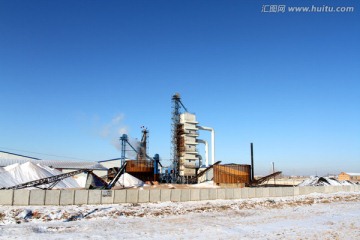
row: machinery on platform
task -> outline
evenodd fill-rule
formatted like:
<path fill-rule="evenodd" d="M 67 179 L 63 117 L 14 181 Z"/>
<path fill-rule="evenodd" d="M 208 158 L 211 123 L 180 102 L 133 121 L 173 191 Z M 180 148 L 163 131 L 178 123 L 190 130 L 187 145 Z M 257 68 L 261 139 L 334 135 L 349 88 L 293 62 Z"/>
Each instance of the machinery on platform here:
<path fill-rule="evenodd" d="M 159 154 L 155 154 L 153 158 L 149 157 L 147 153 L 148 130 L 143 127 L 142 133 L 142 137 L 138 148 L 134 147 L 130 142 L 128 137 L 125 133 L 120 137 L 121 145 L 121 155 L 122 163 L 127 163 L 125 171 L 131 175 L 143 181 L 159 181 L 159 166 L 162 167 Z M 137 156 L 135 160 L 130 160 L 126 159 L 125 154 L 127 150 L 125 146 L 129 146 L 135 153 L 136 151 Z"/>

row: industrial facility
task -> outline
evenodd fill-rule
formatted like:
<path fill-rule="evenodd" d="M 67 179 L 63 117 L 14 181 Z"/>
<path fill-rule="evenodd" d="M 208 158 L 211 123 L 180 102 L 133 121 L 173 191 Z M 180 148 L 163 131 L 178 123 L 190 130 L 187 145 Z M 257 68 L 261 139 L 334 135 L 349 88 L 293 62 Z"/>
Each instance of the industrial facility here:
<path fill-rule="evenodd" d="M 227 165 L 220 165 L 220 161 L 216 162 L 215 155 L 215 130 L 211 127 L 205 126 L 199 123 L 196 115 L 188 111 L 181 99 L 180 94 L 176 92 L 171 99 L 172 103 L 171 132 L 171 166 L 162 167 L 159 154 L 155 154 L 152 158 L 148 154 L 148 136 L 149 132 L 147 128 L 142 127 L 142 132 L 141 140 L 134 144 L 130 143 L 128 135 L 124 134 L 118 138 L 121 144 L 121 156 L 117 158 L 95 162 L 80 162 L 43 160 L 35 158 L 11 153 L 3 152 L 0 161 L 0 167 L 5 167 L 3 171 L 7 171 L 9 165 L 16 164 L 20 165 L 28 162 L 32 163 L 35 169 L 37 164 L 52 168 L 62 173 L 55 176 L 50 176 L 41 180 L 37 179 L 29 182 L 23 182 L 15 186 L 3 186 L 4 189 L 15 189 L 31 187 L 37 187 L 43 185 L 47 188 L 55 186 L 53 183 L 58 182 L 65 178 L 73 176 L 86 175 L 86 188 L 97 188 L 110 189 L 115 187 L 116 183 L 124 172 L 141 181 L 153 184 L 153 183 L 194 184 L 206 181 L 214 180 L 215 184 L 235 184 L 243 186 L 249 185 L 252 180 L 252 169 L 250 165 L 239 165 L 235 164 Z M 204 139 L 199 138 L 199 131 L 208 131 L 212 134 L 210 143 Z M 133 159 L 127 156 L 129 151 L 137 153 Z M 205 156 L 201 156 L 199 152 L 199 147 L 204 147 Z"/>
<path fill-rule="evenodd" d="M 121 152 L 120 157 L 96 162 L 82 162 L 43 160 L 33 157 L 0 151 L 0 180 L 3 179 L 0 189 L 12 189 L 35 188 L 50 189 L 57 186 L 71 186 L 75 188 L 98 189 L 111 189 L 132 186 L 139 183 L 146 183 L 150 185 L 168 184 L 185 185 L 209 182 L 216 186 L 231 187 L 255 187 L 266 183 L 273 178 L 275 187 L 275 177 L 281 175 L 280 171 L 274 172 L 264 177 L 255 178 L 254 169 L 253 143 L 250 144 L 251 155 L 249 164 L 223 164 L 215 159 L 215 133 L 214 128 L 202 125 L 195 114 L 188 111 L 181 99 L 180 93 L 175 93 L 171 99 L 172 106 L 171 125 L 171 166 L 163 166 L 159 154 L 150 157 L 148 153 L 149 130 L 143 126 L 141 132 L 141 140 L 132 144 L 127 133 L 118 137 L 121 144 Z M 340 173 L 339 180 L 359 180 L 360 174 L 350 173 Z M 77 185 L 74 181 L 70 184 L 61 184 L 63 180 L 70 177 L 81 180 L 81 184 Z M 207 131 L 211 133 L 210 144 L 207 140 L 199 138 L 201 131 Z M 129 157 L 129 151 L 135 152 L 134 157 Z M 33 177 L 24 176 L 28 173 Z M 204 146 L 204 151 L 198 150 Z M 27 168 L 32 168 L 32 174 Z M 204 152 L 204 157 L 199 153 Z"/>

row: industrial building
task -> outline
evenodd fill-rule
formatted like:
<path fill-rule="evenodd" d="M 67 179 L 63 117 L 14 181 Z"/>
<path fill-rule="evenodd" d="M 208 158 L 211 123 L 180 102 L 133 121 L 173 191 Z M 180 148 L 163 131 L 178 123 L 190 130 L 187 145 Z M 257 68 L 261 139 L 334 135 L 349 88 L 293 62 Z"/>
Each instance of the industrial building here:
<path fill-rule="evenodd" d="M 229 184 L 236 185 L 240 187 L 245 187 L 245 183 L 250 183 L 251 179 L 251 165 L 228 164 L 227 164 L 223 164 L 225 165 L 216 165 L 213 167 L 214 171 L 214 183 L 218 185 L 224 185 Z"/>
<path fill-rule="evenodd" d="M 97 163 L 99 163 L 105 167 L 105 168 L 110 169 L 108 168 L 120 167 L 122 163 L 122 159 L 120 158 L 113 158 L 115 159 L 102 160 Z"/>
<path fill-rule="evenodd" d="M 341 172 L 338 176 L 338 180 L 342 181 L 347 180 L 347 181 L 360 182 L 360 173 L 353 173 Z"/>

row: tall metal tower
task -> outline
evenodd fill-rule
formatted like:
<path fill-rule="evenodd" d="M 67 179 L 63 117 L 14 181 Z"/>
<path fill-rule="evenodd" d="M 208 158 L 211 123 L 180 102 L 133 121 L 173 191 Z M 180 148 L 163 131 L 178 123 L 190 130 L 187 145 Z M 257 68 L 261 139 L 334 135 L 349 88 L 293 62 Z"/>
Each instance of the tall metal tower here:
<path fill-rule="evenodd" d="M 120 138 L 121 144 L 121 165 L 120 167 L 125 163 L 126 159 L 126 142 L 128 141 L 128 137 L 127 134 L 123 134 Z"/>
<path fill-rule="evenodd" d="M 171 150 L 173 164 L 172 181 L 173 182 L 181 182 L 181 179 L 179 179 L 179 159 L 178 142 L 179 138 L 178 134 L 178 130 L 180 122 L 181 106 L 186 112 L 187 110 L 181 101 L 180 95 L 181 94 L 177 93 L 172 96 L 172 126 L 171 124 L 172 130 L 171 144 L 172 152 Z"/>
<path fill-rule="evenodd" d="M 142 128 L 141 126 L 143 135 L 141 139 L 140 144 L 139 150 L 137 156 L 137 160 L 147 160 L 147 153 L 148 139 L 148 135 L 149 131 L 143 125 Z"/>

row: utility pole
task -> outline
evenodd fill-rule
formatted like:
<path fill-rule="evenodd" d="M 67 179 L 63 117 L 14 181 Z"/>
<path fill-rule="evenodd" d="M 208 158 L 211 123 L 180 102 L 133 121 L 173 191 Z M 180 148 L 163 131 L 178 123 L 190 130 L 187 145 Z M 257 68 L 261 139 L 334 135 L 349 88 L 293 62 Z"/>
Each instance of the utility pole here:
<path fill-rule="evenodd" d="M 251 174 L 250 179 L 251 177 L 251 182 L 254 182 L 255 178 L 254 169 L 254 160 L 253 147 L 253 143 L 250 144 L 251 156 Z"/>
<path fill-rule="evenodd" d="M 273 163 L 272 161 L 272 173 L 275 173 L 274 161 Z M 274 187 L 276 184 L 276 180 L 274 175 Z"/>

